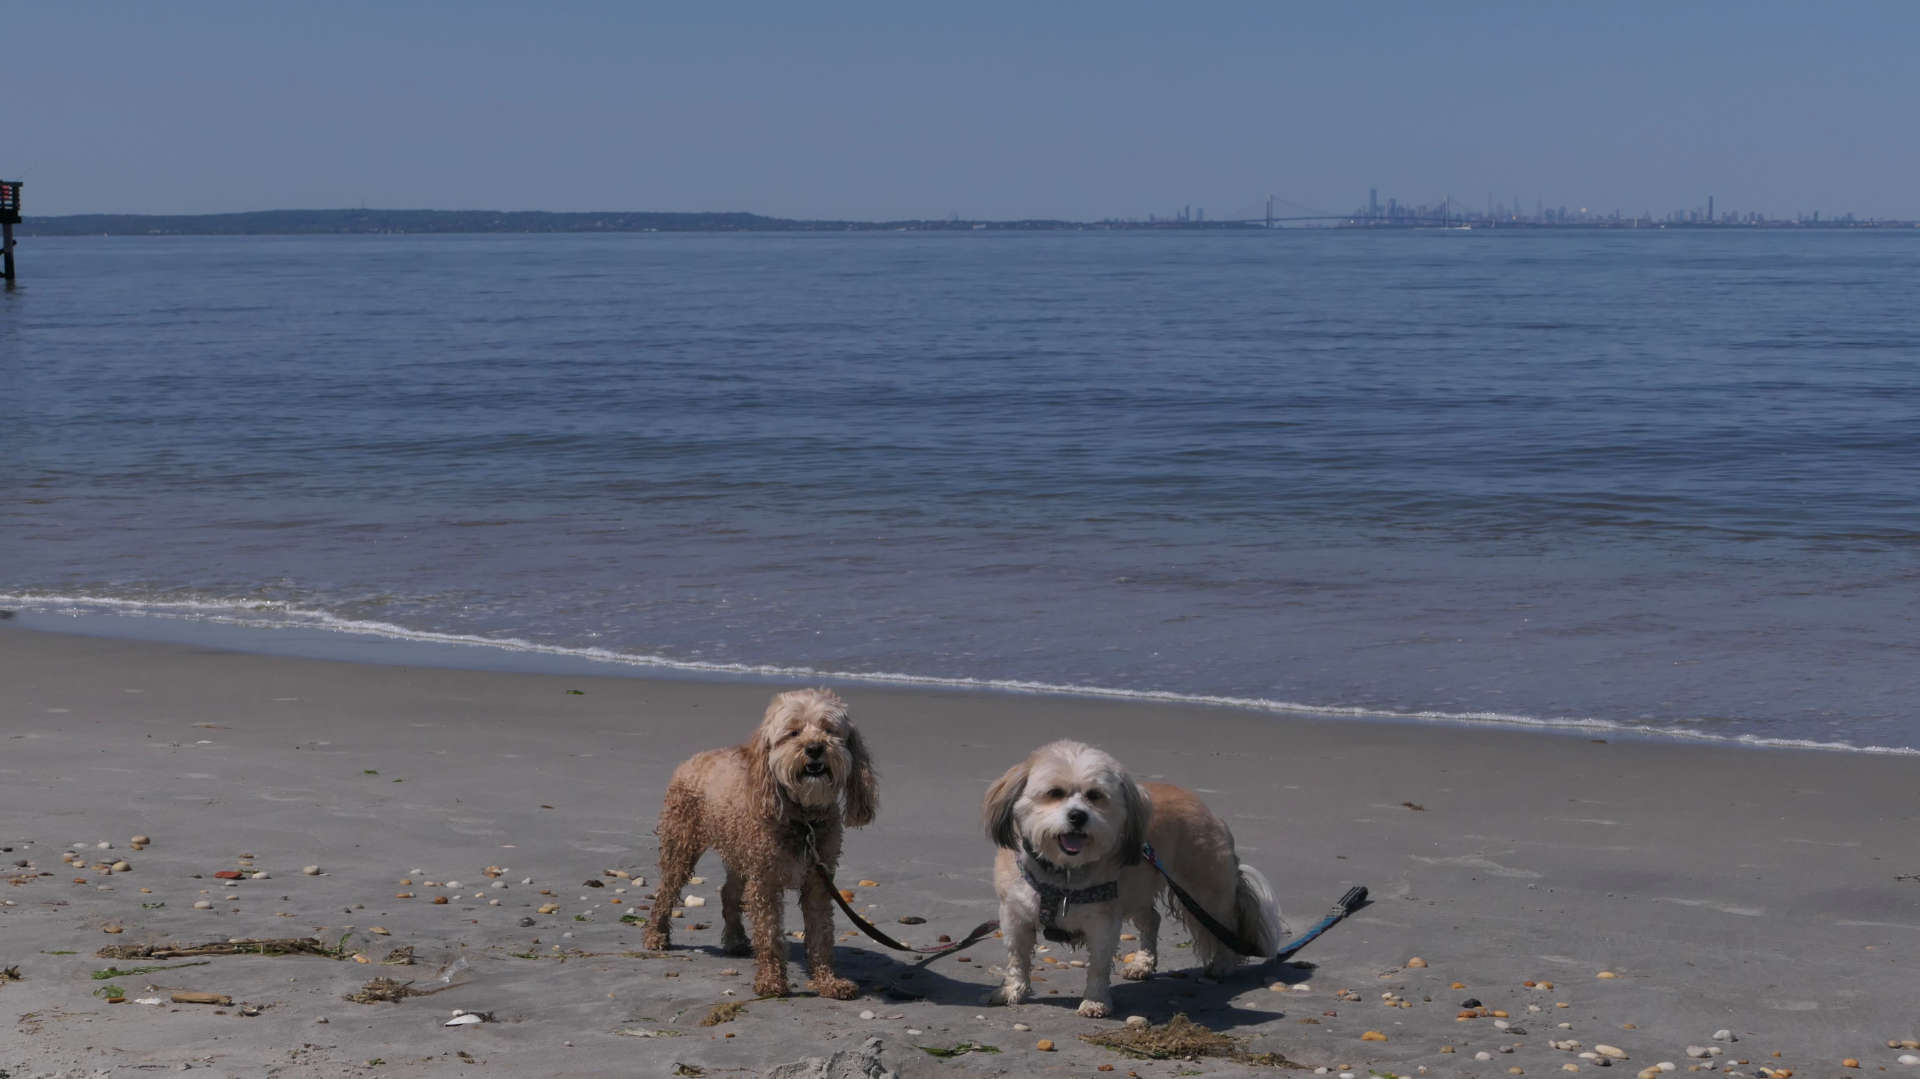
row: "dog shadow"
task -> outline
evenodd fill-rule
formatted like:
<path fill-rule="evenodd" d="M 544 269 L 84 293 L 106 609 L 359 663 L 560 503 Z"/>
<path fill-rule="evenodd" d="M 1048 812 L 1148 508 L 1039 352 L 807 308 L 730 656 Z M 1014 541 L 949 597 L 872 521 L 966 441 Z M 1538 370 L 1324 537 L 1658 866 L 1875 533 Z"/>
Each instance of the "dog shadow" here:
<path fill-rule="evenodd" d="M 1287 1011 L 1236 1007 L 1232 999 L 1246 992 L 1278 983 L 1290 986 L 1308 981 L 1316 967 L 1309 962 L 1271 960 L 1242 966 L 1223 979 L 1202 981 L 1198 970 L 1164 971 L 1142 981 L 1116 979 L 1111 988 L 1114 1019 L 1140 1014 L 1158 1026 L 1179 1014 L 1218 1031 L 1259 1025 L 1290 1017 Z M 836 951 L 837 972 L 858 982 L 864 992 L 895 1002 L 914 1001 L 973 1009 L 1004 1007 L 987 1003 L 987 996 L 1001 984 L 998 972 L 976 958 L 972 964 L 957 965 L 957 957 L 906 959 L 883 952 L 843 946 Z M 1072 1014 L 1079 1007 L 1085 969 L 1060 967 L 1059 973 L 1040 983 L 1047 974 L 1036 969 L 1035 996 L 1007 1014 L 1017 1015 L 1021 1009 L 1057 1009 Z M 973 968 L 963 974 L 947 964 Z"/>

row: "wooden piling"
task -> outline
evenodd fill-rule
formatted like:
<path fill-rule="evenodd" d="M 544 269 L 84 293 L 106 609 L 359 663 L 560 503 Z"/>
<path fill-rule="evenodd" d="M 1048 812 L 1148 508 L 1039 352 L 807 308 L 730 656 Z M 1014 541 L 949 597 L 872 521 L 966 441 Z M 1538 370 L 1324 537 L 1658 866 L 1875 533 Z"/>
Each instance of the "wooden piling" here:
<path fill-rule="evenodd" d="M 20 181 L 0 181 L 0 278 L 4 278 L 6 289 L 13 289 L 16 275 L 15 267 L 13 225 L 20 223 Z"/>

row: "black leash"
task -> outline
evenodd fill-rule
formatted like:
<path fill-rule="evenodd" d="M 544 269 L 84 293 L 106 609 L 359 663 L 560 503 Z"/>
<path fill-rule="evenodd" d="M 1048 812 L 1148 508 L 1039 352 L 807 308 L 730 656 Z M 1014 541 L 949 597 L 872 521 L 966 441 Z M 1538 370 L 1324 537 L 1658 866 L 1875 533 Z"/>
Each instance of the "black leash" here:
<path fill-rule="evenodd" d="M 1367 903 L 1368 889 L 1364 886 L 1354 886 L 1341 896 L 1323 919 L 1269 956 L 1257 952 L 1235 932 L 1210 915 L 1191 895 L 1174 880 L 1157 858 L 1150 845 L 1143 845 L 1142 855 L 1165 879 L 1170 889 L 1188 911 L 1211 933 L 1237 953 L 1261 959 L 1287 959 L 1343 919 Z M 923 963 L 966 949 L 1000 929 L 999 920 L 989 920 L 978 925 L 960 941 L 926 946 L 912 946 L 894 939 L 858 913 L 840 892 L 827 868 L 816 855 L 811 858 L 813 868 L 835 902 L 855 926 L 871 939 L 891 949 L 924 956 Z"/>
<path fill-rule="evenodd" d="M 961 940 L 955 943 L 926 946 L 913 946 L 897 941 L 859 914 L 839 891 L 828 870 L 816 857 L 813 861 L 813 867 L 836 903 L 858 929 L 874 940 L 894 950 L 924 955 L 928 961 L 971 946 L 1000 928 L 999 920 L 990 920 L 982 923 Z"/>
<path fill-rule="evenodd" d="M 1287 959 L 1335 924 L 1366 903 L 1368 892 L 1366 886 L 1354 886 L 1341 896 L 1322 920 L 1269 956 L 1257 950 L 1236 932 L 1213 917 L 1174 879 L 1158 859 L 1150 844 L 1142 847 L 1142 857 L 1160 873 L 1170 889 L 1190 914 L 1230 949 L 1242 955 L 1264 959 Z"/>

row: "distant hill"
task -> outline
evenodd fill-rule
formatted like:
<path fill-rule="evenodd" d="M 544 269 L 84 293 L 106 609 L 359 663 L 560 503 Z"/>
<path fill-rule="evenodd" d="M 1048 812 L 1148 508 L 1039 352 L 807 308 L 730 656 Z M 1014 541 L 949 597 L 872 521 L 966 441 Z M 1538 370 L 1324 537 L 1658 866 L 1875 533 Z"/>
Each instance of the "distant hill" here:
<path fill-rule="evenodd" d="M 554 212 L 524 211 L 362 210 L 286 210 L 196 215 L 95 214 L 42 217 L 28 215 L 18 231 L 23 236 L 96 235 L 302 235 L 329 234 L 566 233 L 672 231 L 681 232 L 955 230 L 1042 230 L 1088 228 L 1074 222 L 1041 220 L 981 222 L 946 220 L 878 222 L 796 220 L 745 213 Z"/>

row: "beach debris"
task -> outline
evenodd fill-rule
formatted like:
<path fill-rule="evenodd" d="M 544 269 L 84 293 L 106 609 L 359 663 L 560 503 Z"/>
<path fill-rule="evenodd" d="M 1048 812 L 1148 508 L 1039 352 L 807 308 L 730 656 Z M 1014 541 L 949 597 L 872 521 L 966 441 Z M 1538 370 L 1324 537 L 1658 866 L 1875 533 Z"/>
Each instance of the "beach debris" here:
<path fill-rule="evenodd" d="M 303 875 L 313 876 L 321 874 L 321 867 L 317 865 L 308 865 L 302 867 L 301 871 Z"/>
<path fill-rule="evenodd" d="M 477 1024 L 492 1021 L 491 1013 L 478 1013 L 461 1010 L 455 1010 L 450 1018 L 443 1026 L 457 1026 Z"/>
<path fill-rule="evenodd" d="M 1849 1057 L 1843 1059 L 1839 1065 L 1845 1068 L 1857 1069 L 1861 1067 L 1860 1061 L 1856 1058 Z"/>
<path fill-rule="evenodd" d="M 1593 1052 L 1602 1057 L 1618 1060 L 1628 1059 L 1627 1052 L 1617 1047 L 1603 1043 L 1594 1045 Z"/>
<path fill-rule="evenodd" d="M 1401 806 L 1412 811 L 1425 811 L 1425 807 L 1417 803 L 1410 801 L 1402 801 Z"/>
<path fill-rule="evenodd" d="M 209 910 L 213 908 L 213 901 L 205 899 L 200 899 L 193 903 L 193 909 L 200 910 Z"/>
<path fill-rule="evenodd" d="M 1387 1035 L 1379 1031 L 1373 1030 L 1366 1030 L 1361 1036 L 1361 1040 L 1372 1042 L 1384 1042 L 1388 1041 Z"/>
<path fill-rule="evenodd" d="M 725 1001 L 712 1006 L 707 1015 L 698 1024 L 705 1027 L 717 1026 L 732 1021 L 745 1011 L 746 1006 L 744 1002 L 734 1001 Z"/>
<path fill-rule="evenodd" d="M 8 966 L 0 969 L 0 985 L 10 982 L 25 980 L 22 975 L 18 966 Z"/>
<path fill-rule="evenodd" d="M 1427 961 L 1423 958 L 1416 956 L 1407 960 L 1405 966 L 1409 968 L 1424 968 L 1428 966 Z"/>
<path fill-rule="evenodd" d="M 1035 1046 L 1036 1050 L 1044 1052 L 1052 1052 L 1056 1050 L 1055 1043 L 1049 1039 L 1041 1039 L 1037 1041 Z"/>
<path fill-rule="evenodd" d="M 903 915 L 898 918 L 897 923 L 905 925 L 916 925 L 925 924 L 927 919 L 917 915 Z"/>
<path fill-rule="evenodd" d="M 1032 1030 L 1030 1025 L 1019 1022 L 1013 1023 L 1011 1029 L 1017 1032 L 1027 1032 Z"/>
<path fill-rule="evenodd" d="M 218 993 L 197 991 L 176 991 L 170 994 L 170 1002 L 181 1004 L 205 1004 L 225 1007 L 232 1005 L 232 998 L 227 995 Z"/>
<path fill-rule="evenodd" d="M 369 981 L 359 990 L 345 997 L 349 1002 L 368 1004 L 384 1002 L 398 1002 L 410 996 L 423 995 L 421 991 L 413 990 L 411 981 L 401 981 L 386 977 L 378 977 Z"/>
<path fill-rule="evenodd" d="M 413 946 L 409 945 L 392 949 L 385 958 L 381 960 L 381 965 L 412 965 L 415 959 Z"/>
<path fill-rule="evenodd" d="M 344 948 L 328 946 L 316 939 L 308 938 L 253 939 L 249 938 L 234 939 L 187 946 L 173 944 L 127 945 L 105 947 L 96 952 L 96 957 L 112 959 L 164 959 L 218 955 L 261 955 L 266 956 L 317 955 L 335 959 L 346 958 Z"/>
<path fill-rule="evenodd" d="M 1608 970 L 1603 970 L 1596 973 L 1596 978 L 1606 980 L 1615 979 L 1619 976 L 1615 972 Z"/>
<path fill-rule="evenodd" d="M 950 1047 L 924 1046 L 914 1046 L 924 1052 L 939 1059 L 949 1059 L 971 1053 L 1001 1053 L 1000 1049 L 994 1046 L 967 1041 L 958 1043 Z"/>
<path fill-rule="evenodd" d="M 111 865 L 111 870 L 116 873 L 122 873 L 129 872 L 133 866 L 127 861 L 123 859 L 115 862 Z"/>
<path fill-rule="evenodd" d="M 1728 1029 L 1723 1028 L 1714 1032 L 1712 1036 L 1712 1040 L 1719 1041 L 1733 1042 L 1738 1040 L 1736 1036 Z"/>
<path fill-rule="evenodd" d="M 140 847 L 148 845 L 152 842 L 151 837 L 145 834 L 131 836 L 130 842 L 130 846 Z"/>
<path fill-rule="evenodd" d="M 216 879 L 231 880 L 237 880 L 242 878 L 243 874 L 240 870 L 220 870 L 211 875 Z"/>
<path fill-rule="evenodd" d="M 689 908 L 697 908 L 704 907 L 707 901 L 704 897 L 696 895 L 687 895 L 683 901 L 684 905 Z"/>
<path fill-rule="evenodd" d="M 369 927 L 368 932 L 375 935 L 391 935 L 390 930 L 380 926 Z"/>
<path fill-rule="evenodd" d="M 1081 1036 L 1081 1040 L 1140 1059 L 1170 1059 L 1207 1056 L 1224 1057 L 1243 1064 L 1298 1069 L 1304 1067 L 1276 1053 L 1250 1053 L 1237 1040 L 1193 1022 L 1183 1013 L 1178 1013 L 1162 1026 L 1134 1026 L 1130 1023 L 1123 1029 Z"/>
<path fill-rule="evenodd" d="M 1916 1056 L 1912 1054 L 1903 1054 L 1897 1058 L 1897 1062 L 1902 1065 L 1909 1066 L 1920 1065 L 1920 1056 Z"/>

